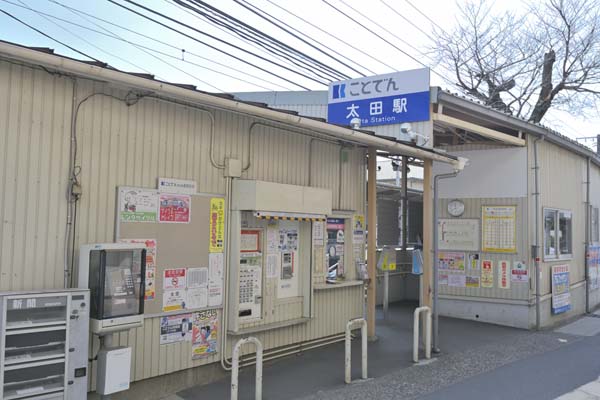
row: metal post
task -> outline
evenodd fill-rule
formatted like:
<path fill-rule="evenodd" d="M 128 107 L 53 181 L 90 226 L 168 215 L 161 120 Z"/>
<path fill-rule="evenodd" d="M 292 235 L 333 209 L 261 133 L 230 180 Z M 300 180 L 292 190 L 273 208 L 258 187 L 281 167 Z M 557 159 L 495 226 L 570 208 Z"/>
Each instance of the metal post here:
<path fill-rule="evenodd" d="M 383 295 L 383 308 L 384 320 L 388 320 L 389 298 L 389 270 L 386 268 L 384 271 Z"/>
<path fill-rule="evenodd" d="M 543 136 L 538 138 L 533 142 L 534 160 L 534 164 L 535 208 L 535 242 L 534 249 L 535 279 L 536 315 L 536 330 L 539 330 L 541 326 L 541 313 L 540 309 L 541 289 L 540 287 L 541 280 L 539 234 L 540 228 L 539 219 L 541 210 L 540 209 L 540 196 L 539 171 L 538 157 L 537 144 L 539 140 L 543 140 Z"/>
<path fill-rule="evenodd" d="M 419 319 L 421 313 L 425 311 L 425 322 L 424 326 L 425 342 L 425 358 L 430 360 L 431 356 L 431 310 L 428 306 L 423 306 L 415 309 L 414 313 L 413 324 L 413 361 L 418 364 L 419 358 Z"/>
<path fill-rule="evenodd" d="M 367 362 L 368 357 L 367 352 L 368 349 L 367 344 L 367 322 L 363 318 L 359 318 L 348 321 L 346 328 L 345 343 L 345 381 L 347 384 L 351 383 L 351 330 L 357 327 L 355 326 L 360 324 L 361 332 L 361 344 L 362 356 L 362 379 L 367 379 L 368 375 L 367 370 L 368 369 Z"/>
<path fill-rule="evenodd" d="M 377 213 L 376 209 L 377 203 L 376 187 L 377 173 L 377 164 L 376 166 L 377 152 L 375 147 L 369 147 L 368 152 L 368 228 L 367 259 L 369 282 L 367 297 L 367 309 L 368 335 L 371 340 L 376 340 L 375 330 L 376 290 L 376 248 L 377 226 Z"/>
<path fill-rule="evenodd" d="M 408 157 L 403 155 L 402 160 L 402 196 L 401 200 L 402 208 L 402 224 L 401 228 L 402 234 L 401 239 L 402 251 L 406 251 L 408 239 L 408 175 Z"/>
<path fill-rule="evenodd" d="M 433 259 L 433 314 L 434 312 L 433 321 L 433 352 L 440 353 L 439 342 L 439 314 L 438 299 L 439 295 L 438 280 L 438 231 L 437 227 L 438 215 L 438 188 L 439 180 L 456 177 L 459 171 L 452 172 L 454 173 L 440 174 L 435 176 L 434 181 L 433 217 L 433 246 L 434 250 Z"/>
<path fill-rule="evenodd" d="M 238 400 L 238 386 L 239 364 L 239 355 L 241 346 L 247 343 L 254 343 L 256 347 L 256 366 L 255 389 L 255 400 L 262 400 L 262 375 L 263 353 L 263 347 L 261 342 L 256 337 L 247 337 L 239 340 L 235 345 L 233 350 L 232 359 L 231 392 L 230 400 Z"/>

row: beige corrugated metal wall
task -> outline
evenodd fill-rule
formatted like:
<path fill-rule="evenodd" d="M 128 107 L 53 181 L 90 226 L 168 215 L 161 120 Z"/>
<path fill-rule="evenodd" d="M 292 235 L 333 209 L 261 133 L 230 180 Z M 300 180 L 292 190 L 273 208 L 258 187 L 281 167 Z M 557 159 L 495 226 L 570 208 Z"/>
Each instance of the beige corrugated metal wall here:
<path fill-rule="evenodd" d="M 546 141 L 539 141 L 538 146 L 538 151 L 540 186 L 540 230 L 539 235 L 541 247 L 540 251 L 543 255 L 543 207 L 566 209 L 573 212 L 573 218 L 572 222 L 573 232 L 572 240 L 573 244 L 573 258 L 568 260 L 547 262 L 542 259 L 542 281 L 540 286 L 542 295 L 550 293 L 550 265 L 565 264 L 570 265 L 570 273 L 571 285 L 583 281 L 585 277 L 585 235 L 586 165 L 587 161 L 582 157 Z M 535 202 L 533 197 L 530 203 L 531 211 L 530 223 L 534 228 Z M 529 163 L 532 168 L 534 163 L 532 138 L 529 142 Z M 535 193 L 533 178 L 529 179 L 530 193 Z M 534 243 L 533 236 L 535 232 L 532 227 L 531 232 L 531 242 Z M 598 199 L 591 200 L 597 203 Z"/>
<path fill-rule="evenodd" d="M 498 268 L 500 260 L 509 260 L 511 264 L 515 261 L 524 261 L 530 266 L 527 242 L 527 223 L 528 217 L 527 198 L 466 198 L 460 199 L 465 205 L 465 210 L 460 219 L 481 219 L 483 205 L 513 205 L 517 207 L 516 214 L 516 233 L 517 253 L 513 254 L 474 252 L 480 254 L 481 260 L 493 260 L 494 288 L 481 288 L 453 287 L 445 285 L 440 285 L 440 294 L 461 296 L 521 300 L 528 300 L 530 292 L 530 283 L 519 283 L 511 282 L 510 289 L 500 289 L 498 282 Z M 453 199 L 439 199 L 440 209 L 440 218 L 452 218 L 447 212 L 447 204 Z M 528 271 L 531 277 L 532 268 Z M 480 233 L 482 227 L 480 221 Z"/>
<path fill-rule="evenodd" d="M 69 134 L 71 115 L 72 81 L 67 78 L 49 74 L 43 71 L 24 67 L 0 60 L 0 146 L 0 269 L 0 291 L 30 289 L 40 289 L 46 287 L 62 287 L 66 213 L 66 191 L 69 157 Z"/>
<path fill-rule="evenodd" d="M 73 84 L 71 80 L 30 67 L 0 62 L 0 164 L 3 189 L 0 199 L 1 230 L 0 267 L 0 290 L 62 288 L 63 276 L 67 185 Z M 199 192 L 225 194 L 224 173 L 211 165 L 209 156 L 210 120 L 205 111 L 153 98 L 144 98 L 129 107 L 123 100 L 128 94 L 102 83 L 79 79 L 77 83 L 77 102 L 87 99 L 80 107 L 77 122 L 77 163 L 83 194 L 78 205 L 75 241 L 76 249 L 81 243 L 114 241 L 116 186 L 155 187 L 157 176 L 196 180 Z M 364 149 L 344 147 L 342 156 L 339 145 L 314 143 L 310 169 L 311 185 L 330 189 L 334 194 L 334 207 L 365 213 L 365 172 Z M 269 128 L 257 128 L 253 140 L 250 169 L 243 177 L 299 185 L 309 185 L 307 148 L 310 138 Z M 315 319 L 308 323 L 259 334 L 267 349 L 342 332 L 348 319 L 362 315 L 362 286 L 316 291 L 315 296 Z M 218 355 L 192 362 L 188 342 L 159 346 L 159 317 L 145 320 L 145 326 L 119 335 L 119 344 L 134 346 L 133 379 L 138 380 L 216 361 Z M 215 157 L 220 164 L 226 156 L 247 160 L 248 129 L 253 121 L 248 117 L 215 110 Z M 340 156 L 342 163 L 341 201 L 338 183 Z M 92 346 L 97 350 L 97 340 Z"/>

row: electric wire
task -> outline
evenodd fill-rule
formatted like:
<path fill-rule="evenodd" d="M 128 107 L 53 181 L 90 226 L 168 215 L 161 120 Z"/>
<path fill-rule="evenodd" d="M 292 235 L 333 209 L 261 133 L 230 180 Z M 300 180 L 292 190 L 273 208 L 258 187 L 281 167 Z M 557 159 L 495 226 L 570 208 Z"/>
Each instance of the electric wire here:
<path fill-rule="evenodd" d="M 433 38 L 426 32 L 420 27 L 408 18 L 406 17 L 384 1 L 385 0 L 380 0 L 380 2 L 390 9 L 393 12 L 404 20 L 416 29 L 423 34 L 434 43 L 437 41 Z M 343 2 L 345 1 L 341 0 L 339 1 Z"/>
<path fill-rule="evenodd" d="M 44 15 L 40 14 L 40 12 L 30 7 L 28 4 L 21 0 L 17 0 L 27 8 L 33 11 L 41 17 L 63 30 L 71 35 L 104 53 L 123 62 L 140 70 L 150 74 L 150 72 L 144 68 L 129 61 L 115 54 L 105 50 L 77 34 L 57 23 L 48 17 Z"/>
<path fill-rule="evenodd" d="M 101 64 L 106 64 L 101 61 L 83 52 L 78 50 L 75 48 L 57 39 L 56 39 L 40 30 L 25 22 L 3 9 L 0 9 L 0 13 L 1 12 L 18 22 L 27 27 L 42 35 L 51 40 L 83 56 Z"/>
<path fill-rule="evenodd" d="M 309 69 L 319 77 L 327 82 L 340 79 L 340 74 L 340 73 L 301 52 L 241 21 L 222 11 L 211 6 L 204 2 L 197 0 L 192 0 L 194 6 L 179 0 L 172 0 L 177 4 L 205 17 L 210 23 L 218 25 L 229 30 L 245 40 L 256 44 L 262 47 L 273 55 L 275 55 L 286 58 L 297 66 L 303 69 Z M 344 78 L 350 78 L 345 75 L 341 75 Z"/>
<path fill-rule="evenodd" d="M 273 56 L 273 54 L 262 47 L 252 42 L 245 41 L 230 31 L 224 28 L 219 25 L 212 25 L 217 29 L 236 40 L 248 45 L 253 48 L 266 55 Z M 171 3 L 171 0 L 162 0 L 166 3 L 174 6 L 203 23 L 212 21 L 204 17 L 192 12 L 188 8 L 183 7 L 176 3 Z M 282 61 L 285 64 L 294 68 L 298 66 L 287 59 L 287 58 L 276 55 L 276 57 Z M 274 84 L 287 90 L 295 90 L 288 87 L 284 87 L 280 85 Z M 312 74 L 311 70 L 307 70 L 307 73 Z M 191 52 L 187 52 L 193 55 L 195 54 Z M 313 77 L 319 77 L 313 74 Z M 54 0 L 48 0 L 51 1 L 56 1 Z M 202 58 L 201 56 L 195 55 Z"/>
<path fill-rule="evenodd" d="M 438 24 L 426 14 L 423 12 L 409 0 L 405 0 L 406 4 L 407 3 L 420 14 L 424 17 L 431 23 L 443 32 L 446 36 L 450 37 L 450 36 L 447 31 L 446 31 Z"/>
<path fill-rule="evenodd" d="M 348 80 L 351 77 L 346 74 L 344 74 L 332 67 L 297 49 L 254 27 L 214 7 L 202 0 L 187 0 L 199 5 L 201 5 L 215 12 L 221 13 L 224 17 L 233 22 L 258 35 L 264 39 L 278 46 L 287 51 L 297 55 L 299 57 L 312 63 L 323 70 L 333 74 L 337 78 L 341 77 Z M 180 2 L 183 0 L 175 0 L 174 1 Z"/>
<path fill-rule="evenodd" d="M 226 92 L 212 84 L 207 82 L 188 72 L 160 58 L 153 54 L 147 53 L 151 56 L 159 61 L 160 61 L 197 81 L 202 83 L 205 85 L 217 90 L 219 92 Z M 11 2 L 7 0 L 1 0 L 10 4 L 27 9 L 31 11 L 36 12 L 36 10 Z M 45 13 L 39 12 L 40 13 L 50 17 L 55 18 L 60 20 L 60 18 L 56 17 L 50 15 Z M 79 26 L 81 27 L 102 34 L 101 32 L 92 29 L 87 27 Z M 109 65 L 94 58 L 93 59 L 99 63 L 105 65 Z M 31 28 L 39 32 L 40 31 L 33 27 Z M 168 56 L 173 57 L 164 53 L 162 53 Z M 0 11 L 5 12 L 5 11 L 0 9 Z M 20 19 L 19 21 L 23 23 Z M 64 20 L 62 21 L 69 22 Z"/>
<path fill-rule="evenodd" d="M 271 57 L 273 56 L 293 68 L 297 68 L 317 79 L 321 79 L 327 82 L 333 78 L 329 75 L 325 75 L 309 63 L 304 60 L 294 59 L 290 53 L 282 50 L 264 41 L 260 38 L 254 36 L 246 30 L 240 29 L 229 22 L 227 18 L 216 15 L 210 10 L 206 13 L 191 6 L 174 0 L 172 4 L 167 1 L 168 3 L 201 20 L 207 22 L 217 29 L 227 33 L 244 44 L 260 49 L 260 51 Z"/>
<path fill-rule="evenodd" d="M 391 46 L 414 61 L 426 68 L 428 68 L 442 79 L 445 81 L 449 81 L 447 78 L 410 54 L 394 44 L 379 34 L 355 19 L 343 11 L 333 5 L 326 0 L 321 0 L 326 4 L 355 23 L 371 33 Z"/>
<path fill-rule="evenodd" d="M 395 34 L 380 24 L 370 18 L 355 8 L 348 4 L 343 0 L 338 0 L 352 10 L 383 30 L 395 38 L 400 41 L 414 50 L 422 56 L 428 59 L 430 63 L 434 64 L 436 63 L 432 57 L 428 55 L 400 37 Z M 410 21 L 405 17 L 390 6 L 383 0 L 379 0 L 389 8 L 395 13 L 411 23 L 415 27 L 424 34 L 430 39 L 435 42 L 427 33 Z M 436 71 L 432 71 L 444 79 L 448 83 L 453 84 L 449 79 L 439 74 Z M 448 69 L 442 66 L 446 72 L 450 72 Z M 428 67 L 432 70 L 434 68 Z"/>
<path fill-rule="evenodd" d="M 251 65 L 265 72 L 270 73 L 281 79 L 300 87 L 305 90 L 311 91 L 309 88 L 291 80 L 274 73 L 262 67 L 256 65 L 197 38 L 154 19 L 144 14 L 123 5 L 113 0 L 107 0 L 110 2 L 118 6 L 157 24 L 191 39 L 195 41 L 244 63 Z M 280 67 L 322 85 L 327 86 L 327 84 L 311 77 L 286 67 L 272 60 L 269 60 L 255 53 L 249 51 L 238 46 L 232 45 L 222 39 L 216 38 L 219 41 L 250 54 L 260 59 Z M 206 34 L 199 30 L 165 15 L 156 11 L 148 9 L 147 7 L 139 6 L 151 12 L 162 17 L 199 33 Z M 130 3 L 135 3 L 130 0 L 124 0 Z"/>
<path fill-rule="evenodd" d="M 347 64 L 339 59 L 326 52 L 322 49 L 314 45 L 282 25 L 283 24 L 287 25 L 290 29 L 295 29 L 280 21 L 280 25 L 272 20 L 275 18 L 268 13 L 263 10 L 258 10 L 257 7 L 248 2 L 244 0 L 233 0 L 238 4 L 275 26 L 307 45 L 338 63 L 364 77 L 366 76 L 364 73 Z M 265 14 L 269 16 L 271 19 L 267 18 Z M 334 50 L 327 48 L 331 51 Z"/>
<path fill-rule="evenodd" d="M 106 36 L 122 41 L 142 50 L 145 49 L 149 51 L 153 51 L 178 59 L 167 53 L 159 52 L 158 50 L 130 41 L 115 33 L 103 26 L 91 20 L 92 18 L 147 39 L 171 48 L 183 53 L 212 63 L 258 80 L 271 85 L 287 90 L 291 90 L 290 88 L 249 73 L 222 63 L 200 55 L 155 38 L 114 23 L 77 9 L 66 5 L 55 0 L 47 0 L 66 9 L 72 13 L 101 29 L 108 33 Z M 50 17 L 69 23 L 84 29 L 89 29 L 89 28 L 55 16 Z M 235 79 L 266 89 L 265 87 L 256 84 L 252 82 L 248 82 L 237 77 L 229 76 Z M 190 62 L 191 64 L 201 68 L 209 68 L 202 65 Z M 212 71 L 228 76 L 220 71 L 209 69 Z M 91 31 L 101 34 L 104 34 L 95 30 Z M 187 62 L 185 59 L 180 61 Z"/>
<path fill-rule="evenodd" d="M 265 0 L 272 5 L 280 9 L 286 13 L 296 18 L 314 28 L 330 37 L 334 38 L 339 42 L 353 49 L 363 55 L 394 71 L 397 69 L 379 59 L 378 59 L 344 40 L 323 29 L 317 25 L 303 18 L 283 7 L 271 0 Z M 365 67 L 368 72 L 374 75 L 377 73 Z"/>

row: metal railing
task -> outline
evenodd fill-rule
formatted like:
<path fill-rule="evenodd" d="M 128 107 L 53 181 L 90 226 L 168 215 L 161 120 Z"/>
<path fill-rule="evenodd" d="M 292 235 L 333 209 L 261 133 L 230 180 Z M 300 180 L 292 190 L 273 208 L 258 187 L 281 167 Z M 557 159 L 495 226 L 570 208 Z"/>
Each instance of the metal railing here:
<path fill-rule="evenodd" d="M 347 384 L 351 383 L 351 330 L 360 326 L 361 330 L 362 354 L 362 379 L 367 379 L 367 321 L 363 318 L 359 318 L 348 321 L 346 328 L 345 345 L 345 381 Z"/>
<path fill-rule="evenodd" d="M 413 361 L 418 364 L 419 360 L 419 318 L 421 313 L 426 312 L 425 319 L 424 329 L 425 333 L 425 358 L 430 360 L 431 356 L 431 324 L 432 326 L 431 310 L 428 306 L 423 306 L 415 309 L 414 314 L 413 337 Z"/>
<path fill-rule="evenodd" d="M 256 348 L 256 366 L 255 389 L 255 400 L 262 400 L 262 378 L 263 356 L 263 345 L 256 337 L 247 337 L 239 340 L 235 345 L 233 350 L 232 359 L 231 388 L 231 400 L 238 400 L 238 390 L 239 360 L 241 346 L 248 343 L 254 343 Z"/>

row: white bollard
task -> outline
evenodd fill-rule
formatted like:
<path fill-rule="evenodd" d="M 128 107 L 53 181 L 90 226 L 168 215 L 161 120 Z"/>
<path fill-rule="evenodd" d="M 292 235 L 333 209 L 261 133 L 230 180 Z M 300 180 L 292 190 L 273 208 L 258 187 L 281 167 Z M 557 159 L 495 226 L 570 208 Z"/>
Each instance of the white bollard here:
<path fill-rule="evenodd" d="M 239 355 L 241 346 L 247 343 L 254 343 L 256 347 L 256 366 L 255 389 L 255 400 L 262 400 L 262 374 L 263 352 L 263 347 L 261 342 L 256 337 L 247 337 L 239 340 L 235 345 L 233 350 L 232 359 L 231 392 L 231 400 L 238 400 L 238 386 L 239 364 Z"/>
<path fill-rule="evenodd" d="M 430 360 L 431 356 L 431 310 L 428 306 L 423 306 L 415 309 L 414 314 L 413 337 L 413 361 L 418 364 L 419 358 L 419 319 L 421 312 L 426 312 L 424 329 L 425 331 L 425 358 Z"/>
<path fill-rule="evenodd" d="M 351 383 L 351 330 L 355 328 L 359 325 L 361 329 L 362 355 L 362 379 L 367 379 L 367 323 L 365 319 L 361 318 L 359 318 L 348 321 L 346 328 L 345 345 L 345 381 L 347 384 Z"/>

